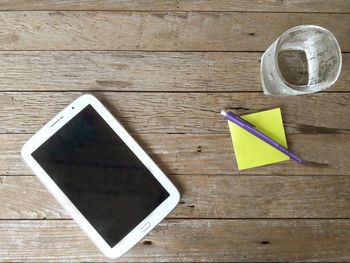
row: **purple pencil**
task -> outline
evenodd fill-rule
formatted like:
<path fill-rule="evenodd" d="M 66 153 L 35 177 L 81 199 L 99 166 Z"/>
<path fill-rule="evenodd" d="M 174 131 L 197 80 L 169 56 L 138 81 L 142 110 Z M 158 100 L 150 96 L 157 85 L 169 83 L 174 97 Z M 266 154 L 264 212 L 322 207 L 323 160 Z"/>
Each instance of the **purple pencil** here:
<path fill-rule="evenodd" d="M 291 152 L 286 148 L 253 127 L 255 127 L 255 126 L 234 113 L 230 112 L 221 111 L 221 115 L 222 115 L 228 120 L 234 123 L 247 131 L 257 137 L 288 156 L 299 163 L 305 165 L 307 164 L 298 157 L 298 156 Z"/>

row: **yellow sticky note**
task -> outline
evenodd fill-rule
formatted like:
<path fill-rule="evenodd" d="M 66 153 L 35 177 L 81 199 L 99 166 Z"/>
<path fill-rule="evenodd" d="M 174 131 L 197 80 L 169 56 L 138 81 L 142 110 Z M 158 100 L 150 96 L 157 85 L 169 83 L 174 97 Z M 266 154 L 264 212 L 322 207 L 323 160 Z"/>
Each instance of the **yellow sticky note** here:
<path fill-rule="evenodd" d="M 263 141 L 232 122 L 228 121 L 238 166 L 240 170 L 264 165 L 284 161 L 290 159 L 289 157 Z M 287 147 L 287 143 L 284 131 L 280 108 L 269 110 L 252 114 L 239 116 L 256 126 L 255 128 L 280 144 Z"/>

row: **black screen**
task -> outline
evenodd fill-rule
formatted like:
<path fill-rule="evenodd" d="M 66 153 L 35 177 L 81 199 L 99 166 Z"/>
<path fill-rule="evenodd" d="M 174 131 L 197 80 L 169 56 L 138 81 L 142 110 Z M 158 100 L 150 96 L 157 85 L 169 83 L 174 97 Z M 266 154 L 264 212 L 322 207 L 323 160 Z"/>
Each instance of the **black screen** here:
<path fill-rule="evenodd" d="M 110 246 L 113 247 L 170 195 L 128 147 L 94 109 L 91 105 L 88 105 L 37 149 L 32 153 L 33 157 L 53 180 Z"/>

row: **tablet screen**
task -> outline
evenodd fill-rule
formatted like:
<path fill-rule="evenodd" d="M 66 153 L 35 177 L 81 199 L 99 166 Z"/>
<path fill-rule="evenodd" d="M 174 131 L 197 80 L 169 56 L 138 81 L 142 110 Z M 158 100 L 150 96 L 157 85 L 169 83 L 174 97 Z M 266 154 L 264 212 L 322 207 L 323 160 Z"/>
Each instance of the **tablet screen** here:
<path fill-rule="evenodd" d="M 88 105 L 31 154 L 34 158 L 83 215 L 112 248 L 170 195 L 137 157 L 95 110 L 92 106 Z"/>

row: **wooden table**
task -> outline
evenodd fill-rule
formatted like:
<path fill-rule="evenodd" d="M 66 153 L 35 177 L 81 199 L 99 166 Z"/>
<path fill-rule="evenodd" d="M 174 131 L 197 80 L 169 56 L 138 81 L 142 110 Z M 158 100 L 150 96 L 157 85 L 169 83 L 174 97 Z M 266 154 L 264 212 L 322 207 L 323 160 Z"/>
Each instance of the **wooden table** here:
<path fill-rule="evenodd" d="M 21 160 L 19 150 L 28 138 L 72 100 L 85 93 L 92 93 L 102 101 L 146 149 L 180 190 L 182 196 L 178 207 L 134 248 L 117 261 L 124 262 L 171 262 L 304 261 L 350 261 L 350 54 L 350 0 L 322 1 L 314 0 L 304 1 L 244 0 L 226 1 L 166 0 L 120 1 L 70 0 L 35 1 L 5 0 L 0 2 L 0 200 L 0 262 L 110 262 L 95 247 Z M 343 66 L 341 76 L 335 85 L 323 92 L 304 96 L 274 97 L 262 95 L 259 68 L 262 52 L 285 30 L 300 24 L 316 24 L 331 30 L 337 38 L 343 51 Z M 308 162 L 307 168 L 292 161 L 241 171 L 237 169 L 226 121 L 218 113 L 223 107 L 241 114 L 251 113 L 281 106 L 289 148 Z"/>

